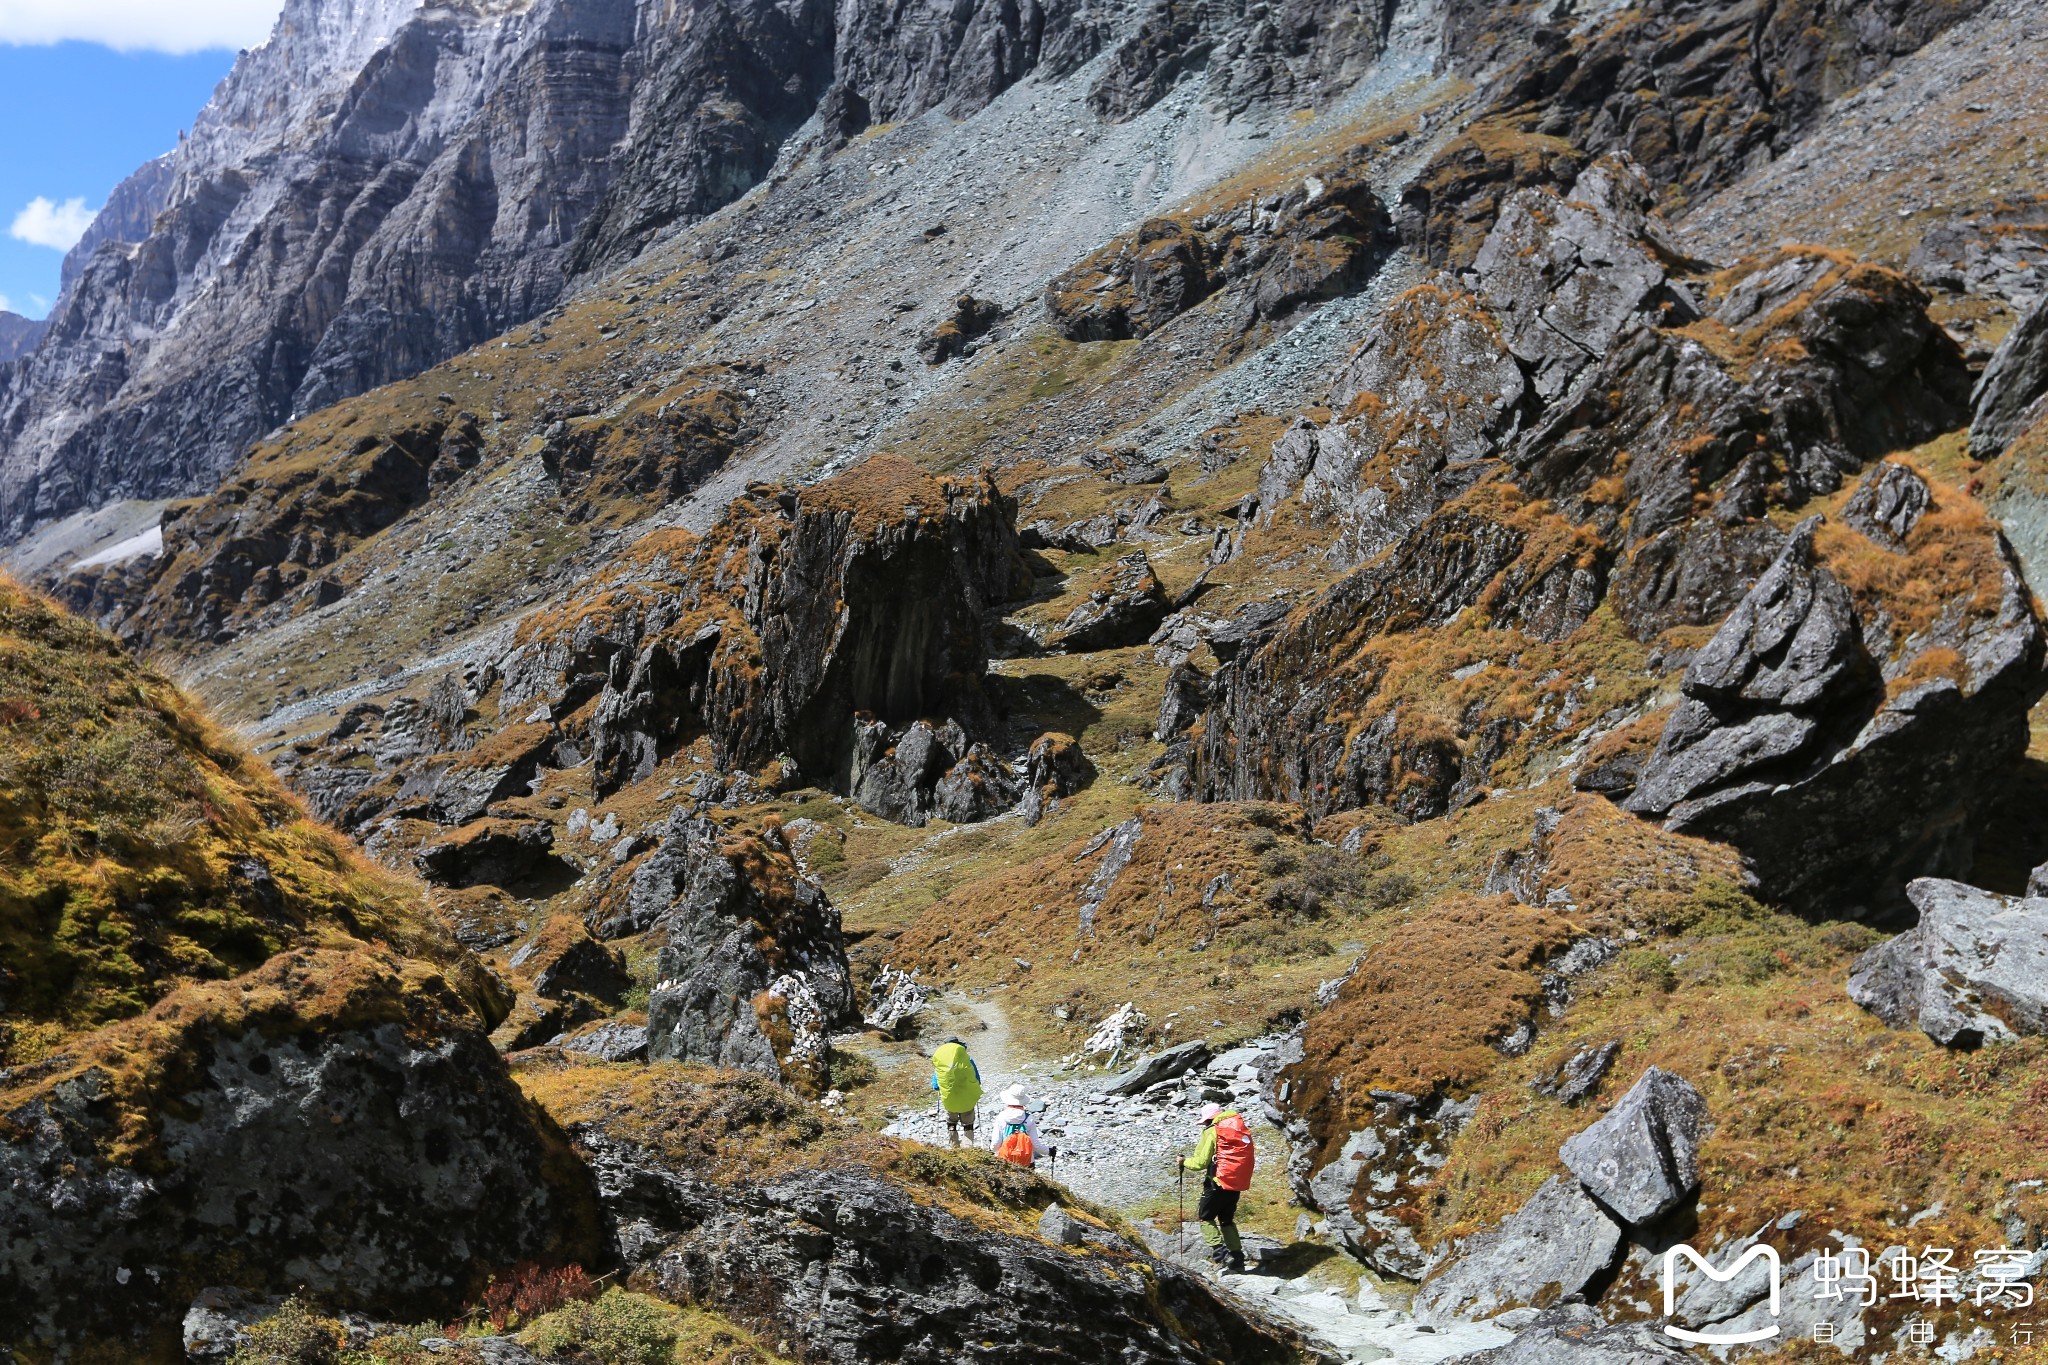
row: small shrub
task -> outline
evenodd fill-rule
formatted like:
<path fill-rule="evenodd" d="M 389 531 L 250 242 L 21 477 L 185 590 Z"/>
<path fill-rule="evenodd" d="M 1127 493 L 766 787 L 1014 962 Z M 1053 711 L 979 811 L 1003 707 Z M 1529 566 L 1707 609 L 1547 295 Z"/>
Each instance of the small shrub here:
<path fill-rule="evenodd" d="M 1414 899 L 1419 889 L 1414 879 L 1403 873 L 1390 871 L 1371 876 L 1366 881 L 1363 894 L 1364 904 L 1376 911 L 1384 911 Z"/>
<path fill-rule="evenodd" d="M 1618 961 L 1617 967 L 1622 979 L 1660 993 L 1669 993 L 1677 986 L 1677 974 L 1672 962 L 1665 953 L 1649 948 L 1636 948 L 1623 953 Z"/>
<path fill-rule="evenodd" d="M 459 1344 L 452 1349 L 431 1350 L 421 1344 L 424 1339 L 451 1337 L 455 1329 L 431 1324 L 421 1324 L 411 1328 L 385 1333 L 374 1338 L 362 1349 L 343 1352 L 339 1365 L 482 1365 L 482 1357 L 475 1345 Z"/>
<path fill-rule="evenodd" d="M 879 1079 L 880 1073 L 874 1061 L 863 1054 L 841 1050 L 835 1047 L 829 1051 L 829 1068 L 833 1087 L 848 1091 L 870 1084 Z"/>
<path fill-rule="evenodd" d="M 286 1299 L 274 1313 L 245 1330 L 244 1340 L 231 1357 L 230 1365 L 339 1365 L 348 1334 L 340 1321 L 319 1315 L 311 1306 L 294 1296 Z"/>
<path fill-rule="evenodd" d="M 1770 911 L 1740 887 L 1722 878 L 1707 877 L 1701 879 L 1691 892 L 1668 909 L 1659 927 L 1671 933 L 1720 934 L 1738 932 L 1768 919 Z"/>
<path fill-rule="evenodd" d="M 678 1339 L 673 1311 L 659 1302 L 613 1286 L 596 1299 L 574 1302 L 542 1317 L 521 1333 L 520 1341 L 538 1354 L 551 1357 L 582 1350 L 608 1365 L 670 1365 Z"/>
<path fill-rule="evenodd" d="M 580 1265 L 545 1267 L 529 1261 L 518 1265 L 502 1277 L 494 1277 L 484 1290 L 480 1306 L 484 1318 L 498 1331 L 527 1324 L 572 1302 L 593 1299 L 599 1292 Z"/>
<path fill-rule="evenodd" d="M 1819 940 L 1825 947 L 1840 952 L 1860 954 L 1884 939 L 1884 934 L 1868 925 L 1857 923 L 1843 922 L 1829 925 L 1819 933 Z"/>

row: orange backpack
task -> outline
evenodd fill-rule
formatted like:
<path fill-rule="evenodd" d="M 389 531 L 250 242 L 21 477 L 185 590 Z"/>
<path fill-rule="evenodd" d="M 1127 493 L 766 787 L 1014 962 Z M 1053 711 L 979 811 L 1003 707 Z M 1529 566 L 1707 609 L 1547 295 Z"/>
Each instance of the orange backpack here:
<path fill-rule="evenodd" d="M 1247 1191 L 1251 1182 L 1255 1159 L 1254 1144 L 1242 1116 L 1233 1113 L 1220 1117 L 1215 1124 L 1216 1144 L 1214 1166 L 1214 1182 L 1222 1189 L 1239 1192 Z"/>
<path fill-rule="evenodd" d="M 1003 1136 L 996 1149 L 996 1157 L 1029 1169 L 1035 1159 L 1035 1146 L 1023 1123 L 1006 1124 Z"/>

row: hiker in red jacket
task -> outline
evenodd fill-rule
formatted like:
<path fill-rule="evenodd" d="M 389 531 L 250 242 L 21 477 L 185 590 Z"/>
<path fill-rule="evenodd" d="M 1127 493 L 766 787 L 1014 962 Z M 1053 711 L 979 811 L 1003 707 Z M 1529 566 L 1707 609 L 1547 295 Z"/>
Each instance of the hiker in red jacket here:
<path fill-rule="evenodd" d="M 1245 1265 L 1235 1218 L 1241 1194 L 1250 1186 L 1255 1160 L 1254 1143 L 1243 1118 L 1234 1110 L 1210 1102 L 1201 1112 L 1203 1132 L 1194 1152 L 1180 1164 L 1183 1171 L 1200 1171 L 1204 1177 L 1197 1212 L 1204 1241 L 1211 1249 L 1210 1259 L 1235 1273 L 1243 1273 Z"/>

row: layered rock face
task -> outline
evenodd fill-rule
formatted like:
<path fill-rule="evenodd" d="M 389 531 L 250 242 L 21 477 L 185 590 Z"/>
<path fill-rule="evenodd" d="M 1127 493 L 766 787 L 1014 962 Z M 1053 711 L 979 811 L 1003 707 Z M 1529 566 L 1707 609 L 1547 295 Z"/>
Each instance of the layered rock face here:
<path fill-rule="evenodd" d="M 200 1288 L 225 1282 L 280 1295 L 303 1285 L 334 1301 L 428 1315 L 456 1310 L 492 1268 L 525 1258 L 587 1257 L 599 1250 L 593 1192 L 556 1128 L 518 1092 L 484 1032 L 506 1009 L 501 988 L 421 913 L 414 889 L 369 871 L 332 835 L 306 820 L 262 766 L 227 743 L 163 680 L 128 663 L 104 637 L 12 589 L 0 586 L 0 632 L 10 717 L 0 736 L 0 816 L 14 851 L 0 877 L 0 1062 L 0 1223 L 0 1340 L 35 1353 L 95 1347 L 123 1359 L 179 1359 L 178 1322 Z"/>
<path fill-rule="evenodd" d="M 1902 888 L 1913 875 L 1967 871 L 1985 772 L 2013 764 L 2026 750 L 2025 712 L 2040 693 L 2043 638 L 2015 558 L 1994 532 L 1992 579 L 1976 583 L 1977 603 L 1945 611 L 1879 661 L 1865 646 L 1866 631 L 1845 588 L 1813 560 L 1814 522 L 1806 522 L 1685 673 L 1680 703 L 1625 806 L 1664 818 L 1668 828 L 1725 840 L 1743 849 L 1773 898 L 1836 913 L 1902 915 Z M 1871 824 L 1903 789 L 1915 792 L 1913 817 Z"/>
<path fill-rule="evenodd" d="M 592 757 L 600 795 L 647 776 L 667 752 L 701 734 L 720 772 L 752 773 L 786 755 L 805 779 L 849 791 L 874 760 L 872 726 L 880 723 L 898 755 L 918 722 L 950 723 L 969 738 L 987 731 L 991 714 L 979 681 L 987 651 L 982 613 L 1021 585 L 1012 504 L 988 482 L 942 482 L 893 457 L 879 457 L 803 490 L 761 489 L 733 506 L 707 537 L 676 536 L 651 540 L 587 594 L 524 624 L 515 648 L 498 663 L 503 720 L 532 717 L 567 726 L 595 698 L 573 742 Z M 924 791 L 956 766 L 920 763 L 913 786 Z"/>
<path fill-rule="evenodd" d="M 1292 524 L 1335 528 L 1334 557 L 1362 564 L 1283 619 L 1178 674 L 1160 732 L 1178 743 L 1194 793 L 1208 799 L 1296 799 L 1318 814 L 1372 803 L 1433 817 L 1472 797 L 1496 766 L 1543 739 L 1523 701 L 1497 688 L 1448 718 L 1431 697 L 1447 636 L 1481 661 L 1540 648 L 1556 667 L 1618 631 L 1656 650 L 1670 631 L 1726 622 L 1684 677 L 1685 696 L 1628 807 L 1743 848 L 1774 898 L 1874 915 L 1893 911 L 1907 876 L 1957 869 L 1961 832 L 1980 799 L 1965 770 L 2016 759 L 2041 673 L 2040 629 L 2004 540 L 1973 507 L 1946 508 L 1907 466 L 1884 464 L 1854 489 L 1822 541 L 1864 590 L 1854 596 L 1814 562 L 1815 522 L 1788 540 L 1770 513 L 1834 497 L 1865 463 L 1962 423 L 1969 382 L 1956 346 L 1925 317 L 1926 297 L 1902 276 L 1831 254 L 1789 249 L 1706 279 L 1648 225 L 1646 186 L 1626 162 L 1592 166 L 1568 197 L 1525 190 L 1511 201 L 1458 290 L 1446 279 L 1406 294 L 1338 377 L 1328 423 L 1300 422 L 1277 443 L 1261 479 L 1261 518 L 1276 536 Z M 1955 595 L 1945 607 L 1913 606 L 1898 594 L 1906 576 L 1942 572 Z M 1908 814 L 1884 795 L 1904 783 L 1930 797 Z M 1960 545 L 1975 567 L 1932 569 Z"/>

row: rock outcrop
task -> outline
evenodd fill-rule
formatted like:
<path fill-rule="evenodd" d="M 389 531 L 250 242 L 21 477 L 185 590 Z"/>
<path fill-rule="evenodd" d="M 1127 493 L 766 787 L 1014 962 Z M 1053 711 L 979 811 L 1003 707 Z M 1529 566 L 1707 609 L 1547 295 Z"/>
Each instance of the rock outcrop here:
<path fill-rule="evenodd" d="M 2016 761 L 2025 748 L 2024 713 L 2041 691 L 2042 632 L 2010 548 L 1991 530 L 1993 557 L 1970 600 L 1950 605 L 1903 639 L 1880 637 L 1886 658 L 1871 657 L 1867 622 L 1838 582 L 1813 560 L 1814 523 L 1806 523 L 1686 672 L 1681 702 L 1625 806 L 1664 819 L 1668 828 L 1724 840 L 1744 850 L 1769 896 L 1842 914 L 1893 918 L 1904 912 L 1902 888 L 1915 875 L 1966 871 L 1971 820 L 1981 798 L 1983 773 Z M 1917 793 L 1910 810 L 1896 803 L 1900 789 Z"/>
<path fill-rule="evenodd" d="M 897 458 L 879 457 L 803 490 L 760 489 L 734 505 L 706 537 L 658 532 L 583 595 L 524 624 L 514 649 L 498 663 L 504 723 L 538 713 L 567 718 L 595 697 L 586 725 L 568 734 L 576 751 L 590 756 L 601 795 L 647 776 L 673 749 L 701 735 L 717 770 L 751 773 L 787 754 L 805 779 L 853 792 L 880 723 L 898 751 L 918 721 L 952 722 L 970 741 L 934 772 L 919 768 L 914 785 L 923 798 L 970 756 L 971 737 L 988 731 L 991 711 L 978 683 L 987 651 L 982 612 L 1013 593 L 1021 575 L 1011 503 L 988 482 L 941 483 Z"/>
<path fill-rule="evenodd" d="M 1633 1236 L 1691 1196 L 1699 1187 L 1698 1151 L 1706 1119 L 1706 1104 L 1695 1088 L 1682 1078 L 1652 1066 L 1607 1114 L 1566 1141 L 1558 1152 L 1569 1174 L 1550 1177 L 1520 1209 L 1493 1228 L 1466 1240 L 1417 1292 L 1417 1311 L 1433 1319 L 1489 1316 L 1511 1307 L 1554 1309 L 1605 1286 L 1599 1284 Z"/>
<path fill-rule="evenodd" d="M 1034 825 L 1057 809 L 1064 798 L 1082 789 L 1095 775 L 1095 768 L 1076 739 L 1062 732 L 1050 732 L 1036 739 L 1027 751 L 1022 782 L 1023 792 L 1019 809 L 1026 824 Z"/>
<path fill-rule="evenodd" d="M 1910 883 L 1906 892 L 1920 916 L 1916 926 L 1867 951 L 1857 961 L 1848 982 L 1849 997 L 1895 1028 L 1917 1027 L 1943 1046 L 1964 1049 L 2048 1031 L 2048 899 L 2006 897 L 1953 881 L 1922 879 Z"/>
<path fill-rule="evenodd" d="M 1453 901 L 1416 914 L 1358 961 L 1277 1057 L 1267 1079 L 1268 1095 L 1287 1120 L 1290 1186 L 1299 1202 L 1323 1212 L 1342 1247 L 1383 1273 L 1419 1279 L 1441 1255 L 1418 1240 L 1416 1206 L 1434 1184 L 1456 1138 L 1477 1107 L 1471 1086 L 1509 1049 L 1527 1046 L 1536 1012 L 1544 1005 L 1544 965 L 1562 960 L 1576 934 L 1568 921 L 1553 912 L 1516 906 L 1504 898 Z"/>
<path fill-rule="evenodd" d="M 1071 610 L 1046 637 L 1046 644 L 1075 654 L 1144 643 L 1164 619 L 1171 605 L 1147 556 L 1139 550 L 1123 556 L 1092 575 L 1079 586 L 1087 598 Z"/>
<path fill-rule="evenodd" d="M 787 848 L 775 837 L 734 838 L 708 819 L 678 811 L 667 823 L 660 842 L 633 873 L 625 897 L 629 918 L 607 920 L 607 929 L 651 927 L 663 933 L 656 984 L 648 1003 L 648 1054 L 654 1060 L 675 1059 L 757 1071 L 820 1094 L 829 1082 L 828 1035 L 860 1022 L 838 913 L 817 884 L 801 874 Z"/>
<path fill-rule="evenodd" d="M 1245 330 L 1261 320 L 1283 319 L 1300 306 L 1347 293 L 1373 276 L 1394 246 L 1394 225 L 1365 175 L 1347 165 L 1315 176 L 1267 201 L 1256 200 L 1224 213 L 1156 218 L 1088 256 L 1047 284 L 1043 300 L 1061 333 L 1076 341 L 1118 340 L 1149 335 L 1217 293 L 1228 292 L 1232 314 Z"/>
<path fill-rule="evenodd" d="M 1698 1149 L 1706 1116 L 1705 1102 L 1690 1082 L 1651 1066 L 1605 1116 L 1564 1143 L 1558 1154 L 1566 1166 L 1602 1205 L 1631 1227 L 1647 1224 L 1676 1206 L 1699 1187 Z"/>
<path fill-rule="evenodd" d="M 1399 297 L 1334 380 L 1329 401 L 1335 417 L 1322 426 L 1303 418 L 1276 443 L 1260 477 L 1259 506 L 1268 524 L 1296 492 L 1311 518 L 1336 518 L 1343 526 L 1336 553 L 1343 563 L 1363 562 L 1396 542 L 1473 476 L 1513 433 L 1524 416 L 1527 381 L 1495 318 L 1471 296 L 1438 283 L 1416 288 Z"/>
<path fill-rule="evenodd" d="M 429 837 L 435 879 L 463 884 L 548 871 L 544 842 L 520 865 L 470 855 L 497 808 L 560 769 L 589 765 L 598 799 L 645 779 L 682 750 L 705 769 L 679 775 L 702 800 L 802 781 L 830 787 L 902 822 L 983 820 L 1015 805 L 1019 794 L 1006 763 L 988 748 L 995 716 L 980 683 L 988 648 L 983 614 L 1028 579 L 1016 546 L 1013 504 L 988 481 L 938 482 L 897 458 L 879 457 L 801 491 L 761 486 L 734 504 L 705 536 L 659 531 L 636 543 L 587 588 L 524 621 L 505 654 L 441 679 L 442 702 L 350 718 L 290 760 L 294 779 L 328 817 L 363 834 L 387 818 L 423 820 L 455 829 Z M 510 837 L 524 812 L 489 828 Z M 495 693 L 495 716 L 475 709 Z"/>
<path fill-rule="evenodd" d="M 229 1282 L 281 1294 L 302 1288 L 339 1303 L 416 1316 L 452 1310 L 478 1289 L 488 1269 L 524 1259 L 596 1254 L 590 1189 L 557 1134 L 518 1093 L 466 1005 L 439 980 L 353 953 L 290 951 L 239 982 L 186 991 L 142 1018 L 97 1033 L 65 1066 L 19 1069 L 0 1096 L 10 1135 L 0 1146 L 0 1213 L 12 1233 L 0 1255 L 0 1335 L 19 1346 L 109 1339 L 156 1359 L 201 1287 Z"/>
<path fill-rule="evenodd" d="M 2024 713 L 2041 684 L 2040 630 L 1998 529 L 1894 460 L 1843 502 L 1840 515 L 1861 534 L 1827 548 L 1857 578 L 1859 597 L 1817 559 L 1812 526 L 1789 539 L 1771 514 L 1833 497 L 1863 466 L 1961 425 L 1969 377 L 1956 344 L 1927 317 L 1928 298 L 1903 276 L 1829 252 L 1785 248 L 1709 278 L 1653 224 L 1648 184 L 1625 156 L 1590 164 L 1566 194 L 1542 187 L 1513 194 L 1457 291 L 1443 281 L 1403 295 L 1339 377 L 1328 423 L 1298 423 L 1277 442 L 1261 478 L 1259 534 L 1298 537 L 1304 521 L 1335 561 L 1359 566 L 1240 649 L 1188 656 L 1169 683 L 1157 733 L 1170 747 L 1160 789 L 1207 799 L 1294 799 L 1316 814 L 1381 803 L 1414 818 L 1438 816 L 1490 786 L 1490 772 L 1547 740 L 1520 700 L 1480 683 L 1454 710 L 1440 704 L 1449 656 L 1482 670 L 1551 643 L 1543 669 L 1567 669 L 1605 611 L 1648 647 L 1675 629 L 1726 622 L 1690 669 L 1662 746 L 1630 776 L 1613 767 L 1601 781 L 1634 810 L 1744 849 L 1772 898 L 1873 916 L 1902 910 L 1897 889 L 1910 876 L 1953 871 L 1974 799 L 1962 768 L 2016 758 Z M 1946 609 L 1909 605 L 1899 572 L 1909 562 L 1954 584 Z M 1936 567 L 1943 546 L 1964 545 L 1976 568 Z M 1931 795 L 1906 812 L 1882 795 L 1903 785 Z M 1896 559 L 1868 572 L 1858 555 Z"/>
<path fill-rule="evenodd" d="M 1983 6 L 1983 0 L 1911 0 L 1852 15 L 1819 2 L 1718 4 L 1708 0 L 1656 0 L 1565 30 L 1532 31 L 1535 22 L 1469 22 L 1450 26 L 1448 43 L 1478 69 L 1489 54 L 1504 62 L 1483 93 L 1480 114 L 1432 158 L 1402 195 L 1402 234 L 1433 260 L 1462 266 L 1474 257 L 1503 200 L 1514 188 L 1568 182 L 1582 161 L 1618 150 L 1630 152 L 1672 199 L 1694 198 L 1732 179 L 1759 159 L 1779 156 L 1817 121 L 1827 101 L 1867 81 Z"/>
<path fill-rule="evenodd" d="M 1615 1262 L 1624 1239 L 1623 1226 L 1574 1179 L 1554 1175 L 1515 1213 L 1462 1247 L 1458 1259 L 1417 1291 L 1416 1310 L 1432 1319 L 1484 1318 L 1514 1306 L 1551 1308 L 1578 1294 Z"/>
<path fill-rule="evenodd" d="M 1970 429 L 1970 452 L 1973 458 L 1988 461 L 1996 458 L 2024 431 L 2048 413 L 2048 307 L 2048 299 L 2036 304 L 2019 322 L 2000 345 L 1978 381 L 1973 398 L 1974 413 Z"/>
<path fill-rule="evenodd" d="M 668 1294 L 696 1301 L 744 1304 L 806 1342 L 817 1358 L 853 1362 L 952 1362 L 983 1341 L 1027 1343 L 1071 1360 L 1114 1358 L 1132 1362 L 1289 1361 L 1296 1353 L 1279 1329 L 1249 1320 L 1187 1271 L 1167 1267 L 1118 1237 L 1089 1242 L 1085 1254 L 1013 1232 L 992 1232 L 942 1209 L 914 1201 L 903 1188 L 854 1169 L 805 1171 L 754 1187 L 655 1256 L 647 1269 Z M 1062 1310 L 1043 1314 L 1037 1306 L 1053 1302 Z"/>
<path fill-rule="evenodd" d="M 304 1288 L 336 1303 L 421 1316 L 457 1311 L 492 1269 L 524 1259 L 593 1257 L 600 1250 L 591 1187 L 556 1130 L 522 1095 L 484 1035 L 508 1008 L 503 988 L 421 912 L 417 889 L 367 870 L 335 835 L 308 820 L 262 765 L 227 741 L 165 680 L 130 663 L 105 636 L 0 583 L 0 651 L 7 659 L 7 722 L 0 726 L 0 819 L 13 833 L 0 902 L 34 911 L 0 916 L 0 1217 L 0 1341 L 37 1354 L 96 1349 L 110 1359 L 178 1359 L 180 1319 L 201 1288 L 226 1283 L 273 1295 Z"/>
<path fill-rule="evenodd" d="M 784 1346 L 795 1359 L 878 1365 L 901 1361 L 935 1365 L 981 1354 L 1048 1353 L 1059 1358 L 1192 1365 L 1206 1361 L 1284 1362 L 1300 1359 L 1301 1338 L 1104 1225 L 1093 1212 L 1065 1199 L 1056 1185 L 982 1155 L 943 1154 L 851 1132 L 774 1086 L 749 1078 L 657 1066 L 631 1088 L 595 1104 L 566 1106 L 569 1131 L 594 1170 L 621 1261 L 636 1281 L 678 1302 L 709 1306 Z"/>

